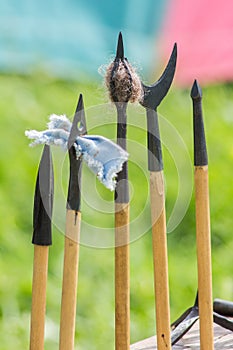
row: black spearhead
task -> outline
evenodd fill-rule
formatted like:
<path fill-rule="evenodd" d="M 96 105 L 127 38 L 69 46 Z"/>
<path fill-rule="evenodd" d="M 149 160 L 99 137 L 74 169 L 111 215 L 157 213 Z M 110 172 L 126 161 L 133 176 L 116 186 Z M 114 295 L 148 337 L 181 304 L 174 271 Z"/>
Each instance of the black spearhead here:
<path fill-rule="evenodd" d="M 67 199 L 67 209 L 76 211 L 80 211 L 81 197 L 80 189 L 81 183 L 81 177 L 82 161 L 81 157 L 77 160 L 76 151 L 74 145 L 75 141 L 78 136 L 84 135 L 87 133 L 85 116 L 83 100 L 82 94 L 80 94 L 77 106 L 72 125 L 68 142 L 68 147 L 70 166 L 70 172 L 68 192 Z"/>
<path fill-rule="evenodd" d="M 123 40 L 122 33 L 120 32 L 118 37 L 117 50 L 116 55 L 116 59 L 120 59 L 123 60 L 124 58 L 124 51 Z"/>
<path fill-rule="evenodd" d="M 172 83 L 174 76 L 176 67 L 177 55 L 177 46 L 175 42 L 170 58 L 167 65 L 163 73 L 159 79 L 153 84 L 148 86 L 142 83 L 143 91 L 143 97 L 140 102 L 141 105 L 146 108 L 147 114 L 147 137 L 148 159 L 148 167 L 149 171 L 157 172 L 163 170 L 163 166 L 162 151 L 160 135 L 158 117 L 157 112 L 157 108 L 163 99 L 167 94 Z"/>
<path fill-rule="evenodd" d="M 52 244 L 52 233 L 51 222 L 53 206 L 54 188 L 54 181 L 52 159 L 49 145 L 45 145 L 38 171 L 34 199 L 33 224 L 33 232 L 32 243 L 38 245 L 47 246 Z"/>
<path fill-rule="evenodd" d="M 148 86 L 142 83 L 143 88 L 144 92 L 144 96 L 140 103 L 141 103 L 141 105 L 149 109 L 156 110 L 159 105 L 164 98 L 167 94 L 172 83 L 174 76 L 176 67 L 177 55 L 177 44 L 175 43 L 170 57 L 167 65 L 163 73 L 159 79 L 153 84 Z"/>
<path fill-rule="evenodd" d="M 194 165 L 197 166 L 203 166 L 208 165 L 208 160 L 206 143 L 204 127 L 202 108 L 202 91 L 197 81 L 198 80 L 195 80 L 191 90 L 191 96 L 193 103 L 193 118 L 194 140 Z"/>

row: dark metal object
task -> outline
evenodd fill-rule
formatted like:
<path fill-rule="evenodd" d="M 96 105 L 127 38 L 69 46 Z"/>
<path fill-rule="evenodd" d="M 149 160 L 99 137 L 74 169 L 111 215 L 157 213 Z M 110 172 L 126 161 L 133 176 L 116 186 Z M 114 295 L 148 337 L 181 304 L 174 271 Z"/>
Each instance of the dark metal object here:
<path fill-rule="evenodd" d="M 115 61 L 118 59 L 119 59 L 123 60 L 124 58 L 124 52 L 123 39 L 122 34 L 120 31 L 118 38 L 117 49 Z"/>
<path fill-rule="evenodd" d="M 172 323 L 171 328 L 172 328 L 171 337 L 171 342 L 173 346 L 179 339 L 183 337 L 194 324 L 198 319 L 199 318 L 198 303 L 198 294 L 197 294 L 194 305 L 185 311 L 176 321 Z"/>
<path fill-rule="evenodd" d="M 171 335 L 171 339 L 172 345 L 176 344 L 190 329 L 199 318 L 198 299 L 198 295 L 197 295 L 194 306 L 190 308 L 187 309 L 176 321 L 172 323 L 171 327 L 172 329 Z M 213 313 L 213 318 L 214 322 L 220 326 L 229 330 L 233 331 L 233 321 L 223 316 L 216 312 Z M 229 302 L 223 301 L 222 301 L 224 304 Z M 231 315 L 232 317 L 232 312 Z"/>
<path fill-rule="evenodd" d="M 196 298 L 194 305 L 188 309 L 174 322 L 173 322 L 171 326 L 172 330 L 171 335 L 171 339 L 172 345 L 176 344 L 190 329 L 199 318 L 198 299 L 198 292 Z M 233 321 L 232 321 L 225 317 L 216 312 L 213 313 L 213 318 L 215 323 L 222 327 L 231 330 L 229 331 L 233 331 Z M 224 305 L 223 310 L 220 306 L 220 304 L 218 306 L 221 310 L 226 311 L 226 309 L 229 313 L 228 316 L 229 316 L 231 310 L 231 317 L 232 315 L 232 307 L 233 303 L 224 301 L 225 300 L 220 301 L 224 303 L 222 304 L 221 302 L 221 306 Z M 219 300 L 221 299 L 216 299 Z"/>
<path fill-rule="evenodd" d="M 163 73 L 159 79 L 153 84 L 149 86 L 146 86 L 146 85 L 142 83 L 143 88 L 144 92 L 144 97 L 142 102 L 141 103 L 144 107 L 156 110 L 159 105 L 168 92 L 169 89 L 173 80 L 174 74 L 175 74 L 177 55 L 177 44 L 175 43 L 168 63 Z"/>
<path fill-rule="evenodd" d="M 199 318 L 198 297 L 198 293 L 197 293 L 194 305 L 186 310 L 176 321 L 172 323 L 171 328 L 172 328 L 171 337 L 172 345 L 178 342 L 178 340 L 182 338 L 189 330 Z M 225 312 L 228 313 L 228 316 L 232 316 L 233 306 L 233 302 L 229 302 L 224 300 L 216 299 L 214 302 L 214 311 L 216 311 L 216 304 L 219 312 L 213 312 L 213 318 L 214 322 L 220 326 L 229 330 L 233 331 L 233 321 L 221 315 L 221 312 Z"/>
<path fill-rule="evenodd" d="M 76 151 L 74 145 L 76 138 L 87 133 L 85 117 L 83 101 L 82 95 L 80 94 L 70 133 L 68 141 L 68 147 L 70 166 L 70 174 L 68 191 L 67 200 L 67 209 L 76 211 L 80 211 L 81 199 L 80 189 L 81 183 L 81 178 L 82 160 L 81 158 L 77 159 L 76 155 Z"/>
<path fill-rule="evenodd" d="M 51 222 L 53 206 L 54 186 L 54 181 L 52 159 L 49 145 L 45 145 L 39 167 L 37 177 L 34 199 L 33 222 L 33 232 L 32 243 L 38 245 L 47 246 L 52 244 L 52 233 Z"/>
<path fill-rule="evenodd" d="M 142 106 L 146 108 L 147 118 L 147 125 L 148 157 L 148 169 L 151 171 L 159 171 L 163 170 L 163 166 L 161 144 L 157 112 L 157 108 L 163 99 L 166 95 L 172 83 L 175 72 L 177 56 L 177 46 L 175 43 L 169 61 L 163 73 L 159 79 L 153 85 L 149 86 L 142 84 L 144 92 L 144 96 L 142 101 L 140 102 Z"/>
<path fill-rule="evenodd" d="M 228 301 L 220 299 L 215 299 L 213 305 L 213 307 L 214 311 L 221 315 L 226 316 L 233 317 L 233 303 L 232 301 Z"/>
<path fill-rule="evenodd" d="M 112 96 L 117 110 L 117 144 L 121 146 L 121 147 L 126 150 L 127 124 L 127 116 L 126 112 L 127 106 L 127 102 L 118 101 L 116 97 Z M 118 174 L 117 178 L 117 182 L 115 192 L 115 203 L 129 203 L 129 197 L 128 174 L 128 162 L 124 162 L 122 170 Z M 127 59 L 124 56 L 124 50 L 122 34 L 120 31 L 118 38 L 117 49 L 116 57 L 114 61 L 114 66 L 112 72 L 113 77 L 114 72 L 118 67 L 120 61 L 125 62 L 123 61 Z M 111 84 L 115 84 L 113 78 L 110 82 L 111 90 L 115 92 L 115 86 L 111 86 Z M 124 68 L 128 69 L 126 64 Z"/>
<path fill-rule="evenodd" d="M 206 144 L 204 128 L 202 109 L 202 92 L 197 80 L 195 80 L 191 90 L 191 97 L 193 101 L 193 116 L 194 138 L 194 165 L 197 166 L 203 166 L 208 165 L 208 160 Z"/>
<path fill-rule="evenodd" d="M 233 331 L 233 321 L 232 321 L 227 318 L 223 316 L 218 314 L 219 313 L 214 312 L 213 315 L 214 322 L 220 326 L 229 330 Z"/>

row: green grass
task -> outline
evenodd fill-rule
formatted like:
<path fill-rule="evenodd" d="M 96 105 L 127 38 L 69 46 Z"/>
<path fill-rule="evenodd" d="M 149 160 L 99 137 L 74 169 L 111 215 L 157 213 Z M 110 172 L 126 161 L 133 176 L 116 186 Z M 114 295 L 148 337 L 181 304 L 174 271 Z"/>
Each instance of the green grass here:
<path fill-rule="evenodd" d="M 0 222 L 0 341 L 2 350 L 28 348 L 29 340 L 33 247 L 31 243 L 33 198 L 36 174 L 42 148 L 28 148 L 29 142 L 24 135 L 25 129 L 44 129 L 50 113 L 73 115 L 79 92 L 84 93 L 88 129 L 91 134 L 98 133 L 115 140 L 115 110 L 106 105 L 106 94 L 100 85 L 94 82 L 83 83 L 57 80 L 41 74 L 26 77 L 7 75 L 0 76 L 0 128 L 1 132 L 0 145 L 0 207 L 1 211 Z M 188 91 L 173 88 L 159 109 L 161 132 L 164 143 L 164 170 L 166 179 L 167 217 L 170 218 L 178 193 L 182 198 L 175 217 L 180 223 L 168 236 L 170 292 L 172 321 L 194 302 L 197 284 L 194 199 L 188 200 L 192 192 L 192 106 Z M 114 349 L 114 250 L 110 246 L 113 239 L 113 195 L 98 182 L 86 167 L 84 166 L 82 216 L 83 220 L 80 256 L 76 334 L 76 341 L 79 349 Z M 233 127 L 233 87 L 220 85 L 203 89 L 203 98 L 205 125 L 209 157 L 213 275 L 213 297 L 233 299 L 232 211 Z M 129 171 L 131 195 L 131 231 L 132 243 L 130 247 L 131 257 L 131 343 L 155 333 L 153 285 L 153 267 L 152 262 L 145 124 L 145 116 L 142 107 L 130 107 L 129 112 Z M 68 167 L 67 160 L 61 150 L 54 150 L 55 178 L 56 183 L 53 240 L 53 245 L 50 250 L 47 295 L 47 316 L 45 350 L 57 349 L 58 341 L 63 255 L 65 199 L 67 187 Z M 188 207 L 186 214 L 181 206 L 186 200 Z"/>

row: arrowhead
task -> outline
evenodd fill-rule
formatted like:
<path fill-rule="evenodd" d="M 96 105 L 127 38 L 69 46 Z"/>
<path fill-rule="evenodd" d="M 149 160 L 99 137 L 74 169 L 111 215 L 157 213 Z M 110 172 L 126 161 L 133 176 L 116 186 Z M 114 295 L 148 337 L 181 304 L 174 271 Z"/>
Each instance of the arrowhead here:
<path fill-rule="evenodd" d="M 78 136 L 86 134 L 86 123 L 84 109 L 83 98 L 82 94 L 80 94 L 75 113 L 73 120 L 71 129 L 68 141 L 68 149 L 70 149 L 73 145 L 77 137 Z"/>
<path fill-rule="evenodd" d="M 124 51 L 123 40 L 122 33 L 120 32 L 118 37 L 117 50 L 116 55 L 116 59 L 122 59 L 123 61 L 124 57 Z"/>
<path fill-rule="evenodd" d="M 159 105 L 163 99 L 166 95 L 170 87 L 174 77 L 176 67 L 177 55 L 177 44 L 175 43 L 168 63 L 163 73 L 159 79 L 153 85 L 149 86 L 142 84 L 143 85 L 144 93 L 144 97 L 141 103 L 144 107 L 154 110 L 156 110 Z"/>
<path fill-rule="evenodd" d="M 67 209 L 72 210 L 79 211 L 81 202 L 80 186 L 81 178 L 82 160 L 76 158 L 76 152 L 73 146 L 77 136 L 83 135 L 87 133 L 85 116 L 83 99 L 82 94 L 80 94 L 76 110 L 71 129 L 70 136 L 68 142 L 68 146 L 70 166 L 70 172 L 68 192 L 67 199 Z"/>
<path fill-rule="evenodd" d="M 197 166 L 204 166 L 208 164 L 208 160 L 206 143 L 204 126 L 202 108 L 202 92 L 200 87 L 196 80 L 195 80 L 191 90 L 191 97 L 193 101 L 193 125 L 194 131 L 193 129 L 194 135 L 194 165 Z"/>
<path fill-rule="evenodd" d="M 45 145 L 39 167 L 36 184 L 34 199 L 33 224 L 33 232 L 32 243 L 38 245 L 52 245 L 52 235 L 51 222 L 53 205 L 54 185 L 53 169 L 50 148 L 48 145 Z"/>
<path fill-rule="evenodd" d="M 191 95 L 190 93 L 192 99 L 201 99 L 202 97 L 202 91 L 200 86 L 197 81 L 198 80 L 195 80 L 192 87 L 191 91 Z"/>

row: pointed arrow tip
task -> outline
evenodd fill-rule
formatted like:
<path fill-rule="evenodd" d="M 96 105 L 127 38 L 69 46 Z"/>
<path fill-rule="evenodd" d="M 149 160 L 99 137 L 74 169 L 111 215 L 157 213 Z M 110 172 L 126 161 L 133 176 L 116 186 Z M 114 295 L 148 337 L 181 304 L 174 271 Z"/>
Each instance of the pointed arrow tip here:
<path fill-rule="evenodd" d="M 175 55 L 173 56 L 177 57 L 177 44 L 175 41 L 173 48 L 172 55 Z"/>
<path fill-rule="evenodd" d="M 192 87 L 191 92 L 191 97 L 193 101 L 193 110 L 194 142 L 194 165 L 197 166 L 203 166 L 208 165 L 208 160 L 206 143 L 203 117 L 202 108 L 202 93 L 201 88 L 198 83 L 197 80 L 195 80 Z"/>
<path fill-rule="evenodd" d="M 80 92 L 78 103 L 76 108 L 76 112 L 78 112 L 84 109 L 83 96 Z"/>
<path fill-rule="evenodd" d="M 177 44 L 175 43 L 172 50 L 169 60 L 165 69 L 163 73 L 160 77 L 154 84 L 147 86 L 143 83 L 144 96 L 141 102 L 140 102 L 144 107 L 149 108 L 155 110 L 159 105 L 168 92 L 173 80 L 175 72 L 177 59 Z"/>
<path fill-rule="evenodd" d="M 118 59 L 122 59 L 123 61 L 124 57 L 124 50 L 123 39 L 122 34 L 120 31 L 119 33 L 117 47 L 116 58 Z"/>
<path fill-rule="evenodd" d="M 81 166 L 82 160 L 80 157 L 77 161 L 76 154 L 76 150 L 72 147 L 76 140 L 77 136 L 85 135 L 87 132 L 85 114 L 84 107 L 83 96 L 84 95 L 80 94 L 70 133 L 70 136 L 68 141 L 68 145 L 70 164 L 70 172 L 68 192 L 67 199 L 67 209 L 71 210 L 80 211 L 80 203 L 81 199 L 80 190 L 80 184 Z"/>
<path fill-rule="evenodd" d="M 196 79 L 195 79 L 191 90 L 191 94 L 190 94 L 192 99 L 198 99 L 202 98 L 202 92 L 201 88 Z"/>
<path fill-rule="evenodd" d="M 80 93 L 79 97 L 73 120 L 69 137 L 68 142 L 68 149 L 70 149 L 74 143 L 77 137 L 77 136 L 84 135 L 87 133 L 86 126 L 85 114 L 84 109 L 83 95 L 81 94 Z"/>

